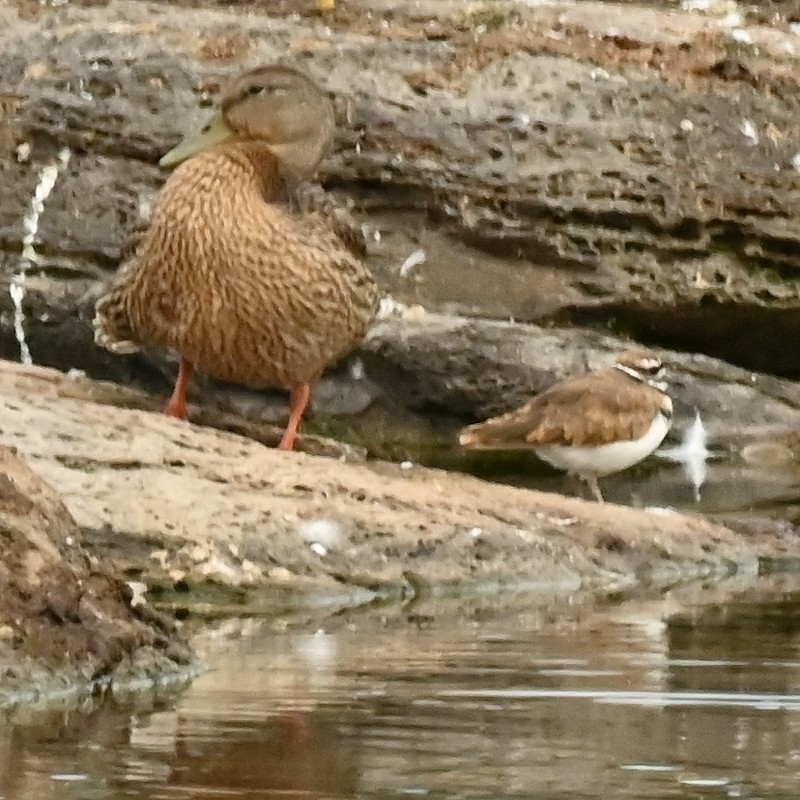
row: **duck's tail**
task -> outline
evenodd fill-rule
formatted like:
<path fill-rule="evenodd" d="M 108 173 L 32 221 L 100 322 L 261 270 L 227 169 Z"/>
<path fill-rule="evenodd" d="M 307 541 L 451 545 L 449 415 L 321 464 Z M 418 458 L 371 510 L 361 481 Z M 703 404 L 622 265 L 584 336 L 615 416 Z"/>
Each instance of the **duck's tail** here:
<path fill-rule="evenodd" d="M 129 354 L 137 352 L 141 349 L 139 345 L 131 339 L 131 333 L 125 334 L 127 324 L 123 316 L 118 313 L 120 309 L 102 303 L 109 298 L 103 298 L 97 303 L 95 316 L 93 320 L 94 340 L 97 345 L 117 354 Z"/>
<path fill-rule="evenodd" d="M 93 320 L 94 340 L 97 345 L 117 354 L 129 354 L 137 352 L 142 348 L 135 340 L 135 335 L 130 324 L 126 308 L 124 287 L 126 286 L 125 273 L 133 267 L 132 261 L 123 266 L 118 275 L 104 293 L 100 296 L 95 305 L 95 315 Z"/>

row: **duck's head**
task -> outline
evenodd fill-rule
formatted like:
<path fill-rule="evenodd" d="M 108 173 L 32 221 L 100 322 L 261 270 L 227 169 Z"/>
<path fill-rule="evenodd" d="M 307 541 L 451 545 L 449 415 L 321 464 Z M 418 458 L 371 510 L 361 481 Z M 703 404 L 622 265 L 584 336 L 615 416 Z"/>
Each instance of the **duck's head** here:
<path fill-rule="evenodd" d="M 266 144 L 279 161 L 287 175 L 296 180 L 302 180 L 311 176 L 330 148 L 334 136 L 335 122 L 332 102 L 324 91 L 306 75 L 290 67 L 271 65 L 246 72 L 234 80 L 222 94 L 219 109 L 200 133 L 186 138 L 161 158 L 159 165 L 173 166 L 209 148 L 225 142 L 253 141 Z"/>

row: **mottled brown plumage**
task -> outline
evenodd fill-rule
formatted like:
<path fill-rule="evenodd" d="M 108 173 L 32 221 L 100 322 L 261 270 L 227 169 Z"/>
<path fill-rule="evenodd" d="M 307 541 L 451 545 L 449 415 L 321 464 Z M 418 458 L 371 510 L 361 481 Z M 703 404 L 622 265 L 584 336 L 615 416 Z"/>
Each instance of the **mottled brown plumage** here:
<path fill-rule="evenodd" d="M 595 478 L 622 469 L 642 459 L 656 448 L 668 430 L 672 412 L 672 404 L 665 387 L 658 379 L 663 371 L 660 359 L 649 351 L 637 350 L 621 354 L 614 366 L 565 379 L 555 384 L 519 408 L 500 416 L 463 428 L 459 438 L 461 446 L 468 449 L 501 450 L 529 449 L 556 466 L 576 473 L 588 480 L 596 496 L 602 499 Z M 622 452 L 619 444 L 628 442 L 631 446 Z"/>
<path fill-rule="evenodd" d="M 357 256 L 361 243 L 343 218 L 302 188 L 329 148 L 334 130 L 332 105 L 326 95 L 302 73 L 276 65 L 242 75 L 223 95 L 219 112 L 196 142 L 178 145 L 161 163 L 182 162 L 162 188 L 148 228 L 96 307 L 95 332 L 97 342 L 115 352 L 130 352 L 144 345 L 177 351 L 183 359 L 180 377 L 167 413 L 185 417 L 183 393 L 193 365 L 216 378 L 256 388 L 283 387 L 292 390 L 292 416 L 281 446 L 289 450 L 311 386 L 326 367 L 348 353 L 364 336 L 377 311 L 378 291 L 369 272 Z"/>

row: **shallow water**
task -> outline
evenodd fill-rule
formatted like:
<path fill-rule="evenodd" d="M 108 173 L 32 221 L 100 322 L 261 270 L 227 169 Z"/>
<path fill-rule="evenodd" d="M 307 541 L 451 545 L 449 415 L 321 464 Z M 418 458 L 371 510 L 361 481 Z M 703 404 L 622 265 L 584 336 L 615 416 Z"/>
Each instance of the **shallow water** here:
<path fill-rule="evenodd" d="M 657 507 L 711 514 L 737 513 L 742 512 L 795 522 L 800 518 L 796 507 L 800 505 L 800 467 L 793 464 L 748 465 L 735 456 L 723 455 L 707 461 L 704 482 L 696 488 L 681 465 L 653 456 L 634 468 L 599 479 L 599 484 L 606 501 L 637 507 Z M 498 456 L 489 469 L 475 469 L 476 461 L 459 457 L 452 449 L 449 459 L 429 460 L 433 466 L 454 467 L 492 481 L 536 490 L 590 498 L 589 490 L 581 481 L 548 468 L 530 454 L 510 454 L 504 459 Z"/>
<path fill-rule="evenodd" d="M 0 796 L 5 800 L 117 798 L 413 797 L 464 798 L 512 797 L 551 800 L 586 798 L 747 798 L 763 800 L 800 797 L 800 590 L 773 590 L 700 609 L 692 596 L 678 592 L 659 600 L 544 602 L 463 602 L 445 609 L 438 605 L 341 613 L 306 621 L 252 619 L 219 621 L 202 630 L 196 640 L 211 667 L 181 697 L 165 699 L 155 712 L 106 705 L 69 711 L 18 711 L 0 728 Z"/>

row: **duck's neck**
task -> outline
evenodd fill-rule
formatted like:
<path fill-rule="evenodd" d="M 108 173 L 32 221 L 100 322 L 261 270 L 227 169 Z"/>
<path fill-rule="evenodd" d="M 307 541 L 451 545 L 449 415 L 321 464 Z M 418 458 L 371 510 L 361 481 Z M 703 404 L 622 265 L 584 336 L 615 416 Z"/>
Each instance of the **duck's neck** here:
<path fill-rule="evenodd" d="M 280 160 L 267 146 L 251 142 L 239 142 L 217 146 L 195 156 L 178 166 L 162 189 L 154 214 L 151 238 L 155 241 L 160 236 L 170 238 L 189 224 L 195 227 L 208 226 L 220 235 L 228 224 L 236 225 L 237 210 L 255 209 L 260 200 L 269 204 L 285 204 L 294 209 L 298 182 L 296 177 L 286 172 Z"/>
<path fill-rule="evenodd" d="M 267 202 L 277 202 L 290 200 L 298 184 L 298 179 L 293 172 L 267 145 L 255 142 L 241 142 L 224 146 L 224 153 L 240 174 L 240 182 L 255 187 Z"/>
<path fill-rule="evenodd" d="M 232 158 L 243 159 L 252 164 L 264 184 L 264 197 L 269 200 L 276 199 L 272 196 L 276 189 L 276 175 L 282 182 L 280 189 L 288 196 L 293 194 L 297 188 L 314 175 L 324 155 L 324 151 L 317 142 L 302 141 L 286 144 L 266 144 L 255 142 L 239 142 L 226 147 Z"/>
<path fill-rule="evenodd" d="M 287 143 L 273 143 L 269 148 L 281 165 L 281 173 L 290 185 L 296 187 L 313 176 L 330 148 L 330 133 L 325 129 L 321 129 L 300 140 Z"/>

